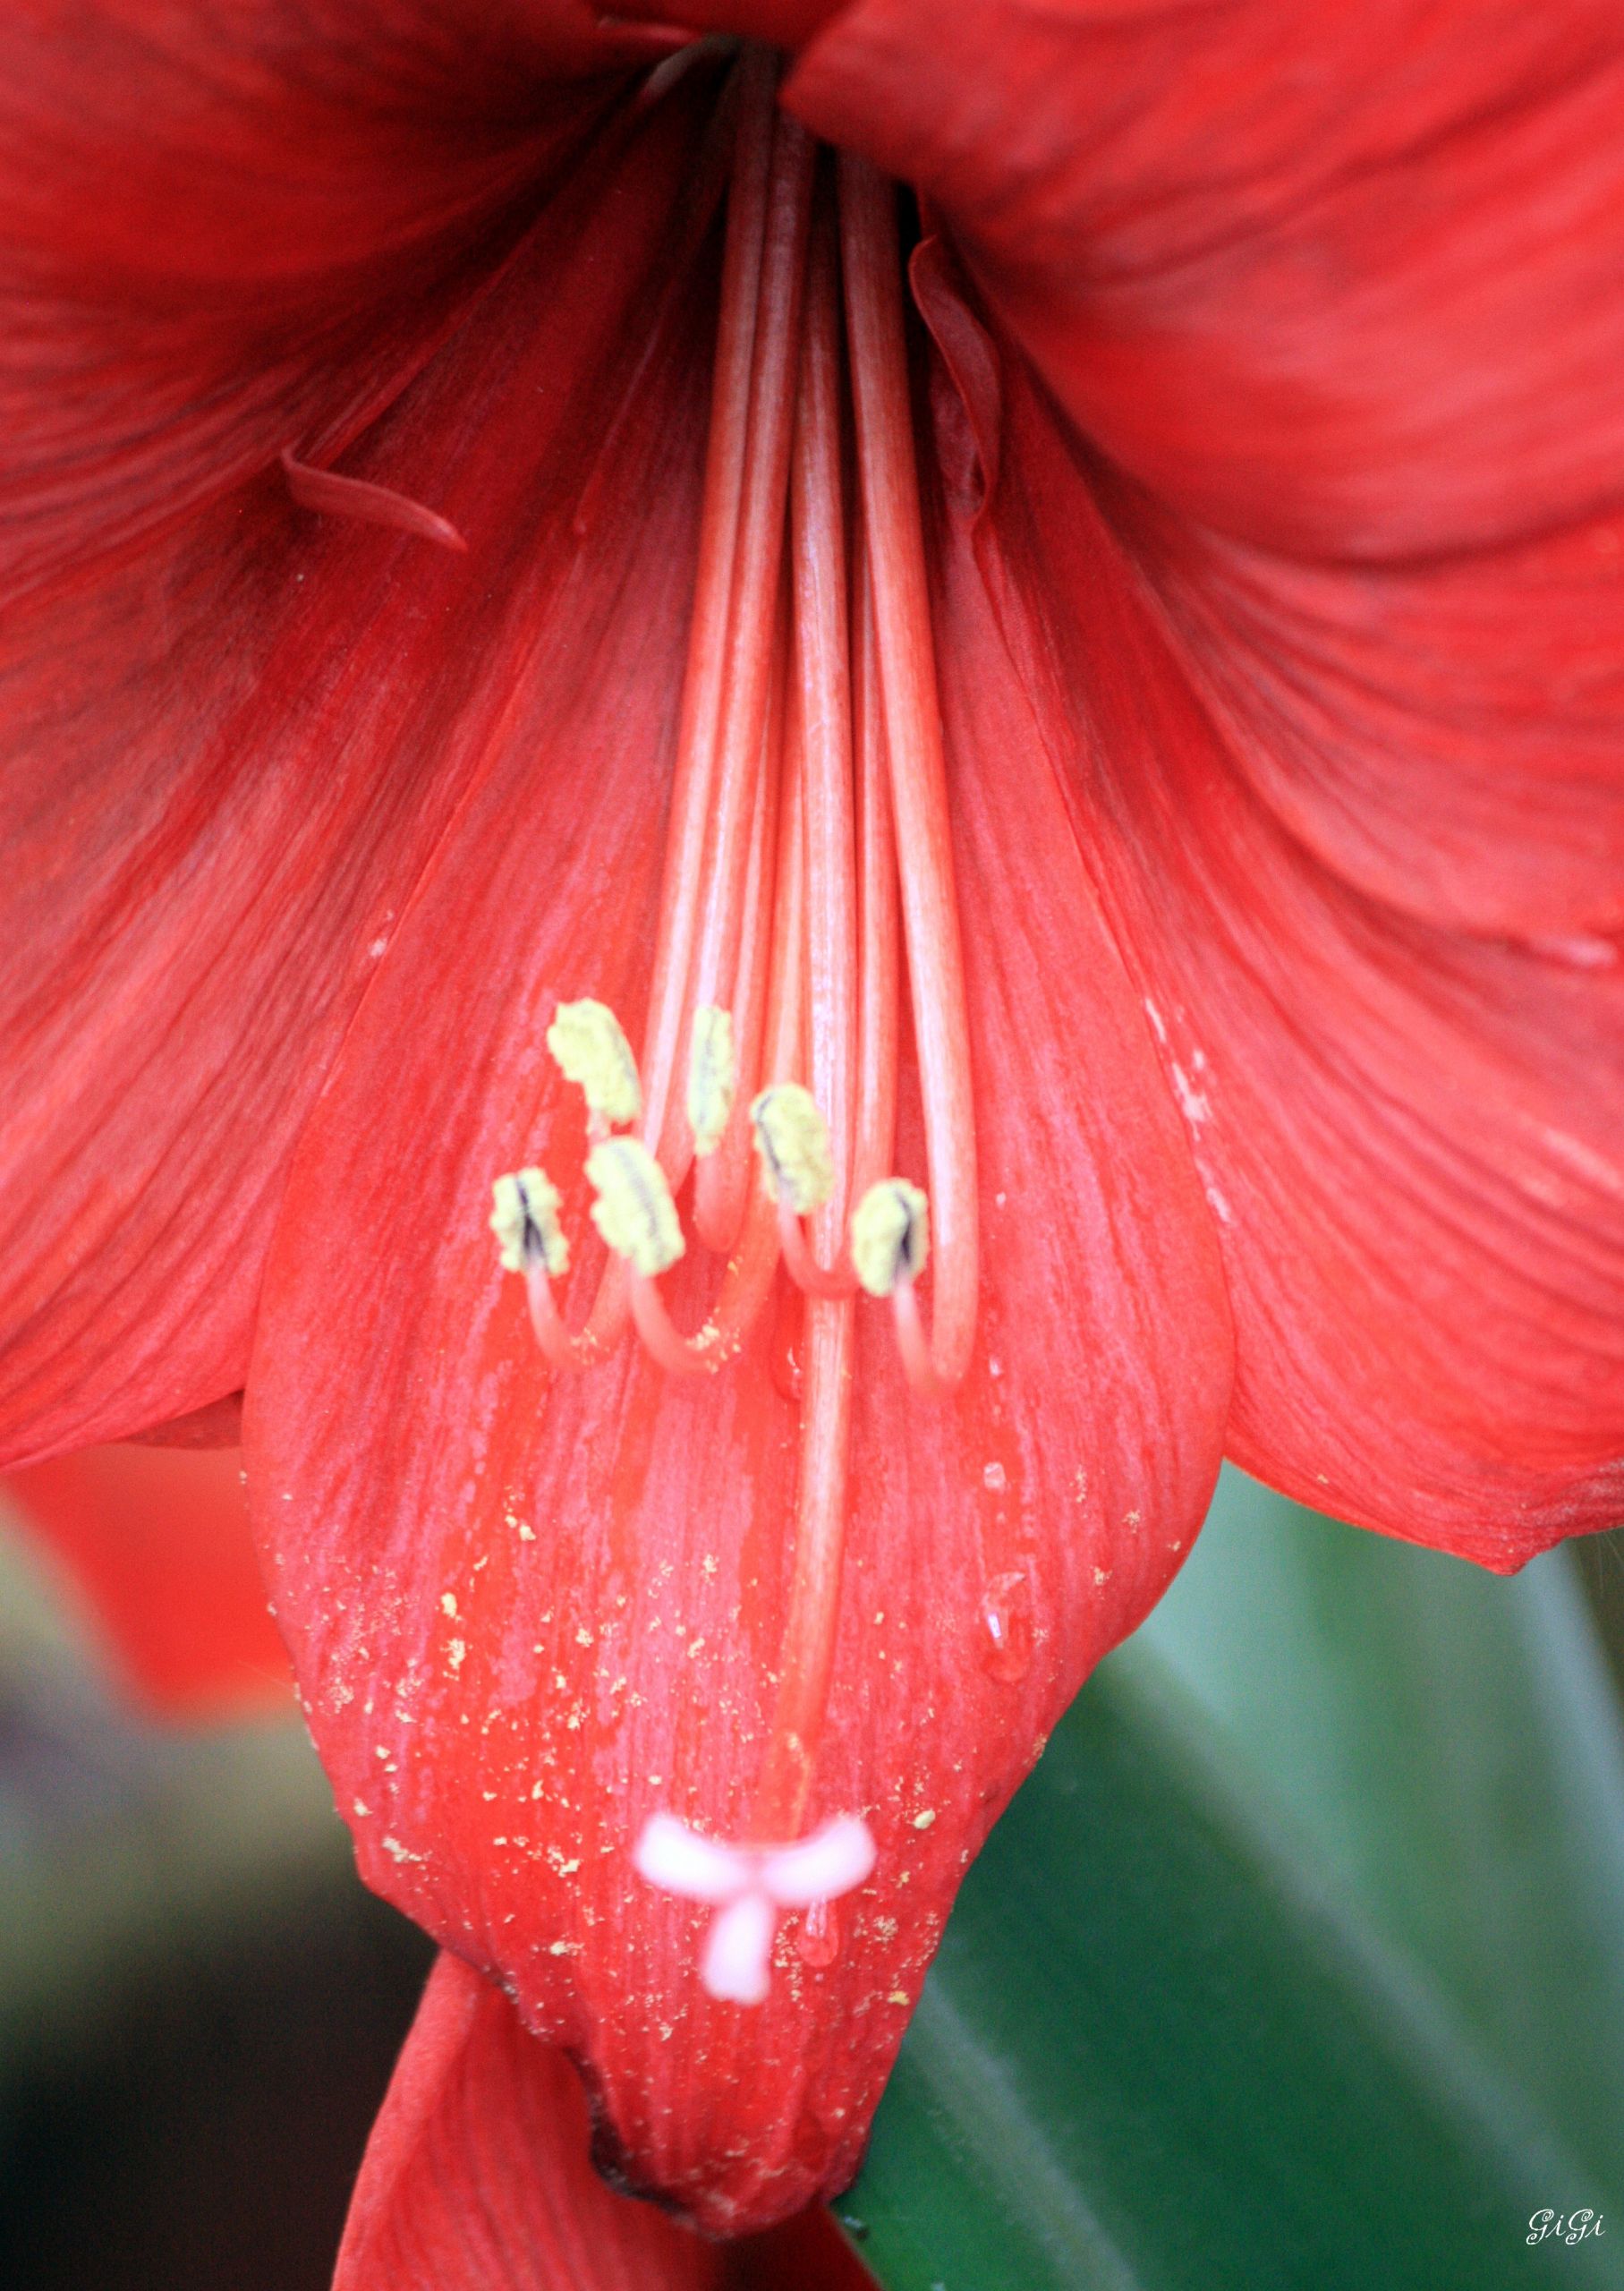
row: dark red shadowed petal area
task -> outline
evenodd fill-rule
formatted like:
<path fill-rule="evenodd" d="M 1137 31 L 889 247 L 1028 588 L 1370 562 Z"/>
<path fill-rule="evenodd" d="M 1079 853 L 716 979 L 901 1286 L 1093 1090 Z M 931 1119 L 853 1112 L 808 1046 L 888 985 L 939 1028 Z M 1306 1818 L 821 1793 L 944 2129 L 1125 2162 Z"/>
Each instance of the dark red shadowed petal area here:
<path fill-rule="evenodd" d="M 145 550 L 95 587 L 61 592 L 9 621 L 0 663 L 0 811 L 9 859 L 0 947 L 0 1014 L 13 1103 L 4 1137 L 0 1438 L 16 1458 L 136 1431 L 203 1407 L 242 1384 L 261 1267 L 289 1149 L 463 787 L 504 730 L 509 690 L 533 643 L 531 622 L 553 588 L 591 576 L 569 525 L 606 425 L 645 345 L 647 310 L 689 225 L 684 188 L 703 139 L 704 91 L 686 89 L 634 128 L 614 123 L 511 260 L 502 284 L 353 460 L 368 479 L 429 492 L 471 542 L 465 558 L 370 525 L 323 520 L 289 502 L 279 472 Z"/>
<path fill-rule="evenodd" d="M 1433 931 L 1356 895 L 1314 864 L 1258 804 L 1178 665 L 1144 589 L 1101 515 L 1084 464 L 1051 412 L 1012 369 L 1006 481 L 979 533 L 982 560 L 1066 780 L 1084 848 L 1153 1026 L 1221 1231 L 1237 1321 L 1237 1384 L 1229 1452 L 1250 1469 L 1324 1510 L 1508 1569 L 1567 1533 L 1611 1525 L 1624 1511 L 1624 971 L 1604 941 L 1561 958 Z"/>
<path fill-rule="evenodd" d="M 1542 939 L 1617 930 L 1624 918 L 1624 516 L 1609 515 L 1508 549 L 1398 568 L 1310 566 L 1247 548 L 1165 515 L 1142 494 L 1101 474 L 1101 499 L 1166 602 L 1169 634 L 1253 785 L 1291 832 L 1356 887 L 1442 925 Z"/>
<path fill-rule="evenodd" d="M 1272 0 L 1206 0 L 1175 9 L 1097 0 L 1050 10 L 987 0 L 956 7 L 950 40 L 928 0 L 853 0 L 802 52 L 786 99 L 820 133 L 866 154 L 938 201 L 992 302 L 1077 425 L 1134 475 L 1185 512 L 1255 542 L 1330 557 L 1427 553 L 1509 538 L 1594 515 L 1620 500 L 1624 464 L 1624 303 L 1614 290 L 1624 233 L 1624 149 L 1613 130 L 1624 97 L 1624 36 L 1610 0 L 1537 12 L 1509 0 L 1379 0 L 1375 6 L 1283 10 Z"/>
<path fill-rule="evenodd" d="M 645 37 L 605 31 L 576 0 L 250 0 L 228 10 L 191 0 L 156 13 L 147 0 L 49 1 L 7 12 L 0 35 L 0 417 L 8 517 L 0 552 L 0 592 L 47 581 L 237 485 L 290 447 L 324 459 L 343 451 L 400 390 L 533 214 L 540 196 L 591 135 Z"/>
<path fill-rule="evenodd" d="M 290 1683 L 286 1657 L 270 1614 L 250 1529 L 240 1452 L 228 1447 L 196 1452 L 111 1445 L 65 1456 L 7 1477 L 4 1485 L 22 1526 L 61 1563 L 77 1597 L 86 1604 L 132 1691 L 158 1713 L 195 1721 L 289 1708 Z"/>
<path fill-rule="evenodd" d="M 530 1335 L 521 1283 L 498 1274 L 486 1221 L 495 1174 L 538 1161 L 563 1185 L 575 1259 L 564 1302 L 578 1322 L 599 1263 L 579 1180 L 583 1123 L 542 1047 L 556 1001 L 591 993 L 612 1004 L 636 1042 L 647 990 L 660 828 L 676 712 L 701 439 L 699 395 L 666 385 L 621 429 L 618 511 L 595 541 L 594 578 L 562 591 L 514 692 L 506 741 L 436 855 L 301 1144 L 268 1272 L 247 1412 L 261 1537 L 315 1732 L 370 1881 L 512 1989 L 527 2023 L 582 2058 L 620 2168 L 716 2229 L 741 2232 L 846 2184 L 963 1868 L 1089 1667 L 1144 1615 L 1197 1529 L 1215 1472 L 1230 1383 L 1229 1317 L 1212 1223 L 1137 1005 L 1102 926 L 1059 792 L 984 600 L 959 613 L 947 716 L 975 1061 L 985 1274 L 974 1364 L 957 1398 L 935 1409 L 909 1394 L 884 1310 L 863 1308 L 857 1347 L 851 1510 L 830 1708 L 807 1817 L 863 1813 L 880 1845 L 874 1880 L 839 1903 L 834 1963 L 808 1963 L 786 1925 L 769 2002 L 751 2012 L 710 2000 L 696 1973 L 706 1913 L 643 1886 L 629 1858 L 643 1818 L 661 1810 L 727 1837 L 746 1834 L 767 1743 L 791 1571 L 797 1418 L 773 1370 L 795 1323 L 759 1328 L 725 1374 L 672 1382 L 633 1350 L 577 1378 L 548 1376 Z M 702 1321 L 720 1272 L 695 1248 L 666 1285 L 681 1326 Z M 915 1120 L 906 1120 L 901 1167 L 923 1166 Z"/>
<path fill-rule="evenodd" d="M 578 2080 L 562 2054 L 531 2037 L 508 1999 L 459 1959 L 440 1955 L 368 2146 L 335 2277 L 334 2291 L 705 2291 L 726 2281 L 724 2254 L 647 2205 L 614 2194 L 591 2169 L 587 2106 Z"/>

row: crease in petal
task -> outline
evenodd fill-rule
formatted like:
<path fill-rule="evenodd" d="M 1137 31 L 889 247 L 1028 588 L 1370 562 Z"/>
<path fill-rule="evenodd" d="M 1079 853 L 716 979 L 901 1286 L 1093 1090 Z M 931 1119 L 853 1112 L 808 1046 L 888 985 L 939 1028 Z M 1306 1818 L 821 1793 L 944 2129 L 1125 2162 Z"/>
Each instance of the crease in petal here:
<path fill-rule="evenodd" d="M 1217 0 L 1177 9 L 1094 0 L 1060 9 L 977 0 L 957 10 L 950 43 L 922 0 L 853 0 L 800 53 L 786 99 L 816 130 L 921 187 L 946 217 L 990 302 L 1081 430 L 1135 478 L 1186 514 L 1249 541 L 1315 557 L 1392 558 L 1506 542 L 1618 506 L 1624 423 L 1612 379 L 1624 351 L 1624 313 L 1611 287 L 1624 231 L 1624 156 L 1611 130 L 1624 83 L 1618 13 L 1606 2 L 1535 13 L 1506 0 L 1388 0 L 1357 10 L 1281 11 L 1271 0 Z"/>

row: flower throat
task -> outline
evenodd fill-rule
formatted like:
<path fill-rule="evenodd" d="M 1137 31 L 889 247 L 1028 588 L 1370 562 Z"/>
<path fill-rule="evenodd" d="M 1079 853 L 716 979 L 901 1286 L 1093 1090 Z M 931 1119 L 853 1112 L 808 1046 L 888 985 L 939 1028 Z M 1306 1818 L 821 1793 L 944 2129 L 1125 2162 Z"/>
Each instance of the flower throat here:
<path fill-rule="evenodd" d="M 499 1178 L 492 1221 L 505 1265 L 524 1278 L 536 1338 L 556 1368 L 586 1369 L 631 1334 L 674 1376 L 723 1370 L 774 1295 L 779 1265 L 805 1296 L 792 1580 L 773 1720 L 746 1842 L 727 1846 L 656 1815 L 634 1856 L 649 1881 L 716 1908 L 701 1972 L 713 1995 L 759 2001 L 780 1911 L 806 1907 L 808 1934 L 829 1932 L 829 1902 L 868 1876 L 875 1853 L 865 1823 L 847 1814 L 803 1839 L 839 1620 L 858 1294 L 889 1299 L 903 1367 L 917 1392 L 940 1398 L 966 1373 L 978 1300 L 975 1147 L 967 1021 L 910 401 L 895 188 L 862 160 L 826 151 L 777 106 L 775 60 L 746 50 L 735 70 L 736 116 L 698 558 L 650 992 L 640 1057 L 601 1002 L 560 1005 L 546 1038 L 554 1059 L 587 1103 L 593 1222 L 611 1253 L 583 1324 L 567 1328 L 553 1287 L 570 1264 L 557 1188 L 539 1167 Z M 711 1316 L 692 1334 L 674 1325 L 659 1279 L 687 1249 L 676 1203 L 690 1180 L 691 1228 L 723 1264 Z M 925 1146 L 924 1188 L 895 1173 L 902 950 L 906 946 Z M 916 1290 L 929 1256 L 932 1309 L 928 1331 Z M 848 436 L 857 480 L 847 498 Z"/>

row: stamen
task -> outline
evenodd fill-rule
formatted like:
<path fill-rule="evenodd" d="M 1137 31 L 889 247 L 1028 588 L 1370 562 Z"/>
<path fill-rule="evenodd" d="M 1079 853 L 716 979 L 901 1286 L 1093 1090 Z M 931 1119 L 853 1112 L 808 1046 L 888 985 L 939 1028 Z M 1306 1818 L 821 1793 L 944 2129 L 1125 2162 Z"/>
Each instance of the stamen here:
<path fill-rule="evenodd" d="M 586 1159 L 586 1174 L 598 1197 L 591 1210 L 592 1221 L 608 1247 L 645 1281 L 667 1270 L 685 1254 L 685 1243 L 664 1171 L 639 1139 L 623 1137 L 607 1139 L 595 1146 Z"/>
<path fill-rule="evenodd" d="M 772 678 L 761 766 L 758 776 L 740 935 L 739 958 L 733 982 L 732 1008 L 738 1016 L 738 1086 L 746 1095 L 755 1088 L 761 1069 L 762 1043 L 770 979 L 773 932 L 772 900 L 779 838 L 780 786 L 785 777 L 788 608 L 784 595 L 775 632 Z M 706 1245 L 721 1256 L 730 1255 L 736 1243 L 756 1168 L 750 1128 L 735 1099 L 736 1112 L 716 1154 L 699 1164 L 693 1195 L 694 1222 Z"/>
<path fill-rule="evenodd" d="M 497 1238 L 500 1262 L 506 1270 L 523 1273 L 531 1322 L 542 1354 L 557 1368 L 574 1368 L 588 1366 L 602 1356 L 588 1333 L 574 1339 L 564 1325 L 550 1283 L 567 1273 L 571 1253 L 558 1217 L 562 1197 L 542 1170 L 532 1167 L 497 1179 L 493 1185 L 493 1208 L 489 1222 Z"/>
<path fill-rule="evenodd" d="M 749 414 L 749 449 L 741 510 L 711 824 L 693 983 L 698 1002 L 719 1001 L 736 968 L 754 791 L 768 713 L 774 613 L 778 592 L 795 413 L 801 312 L 813 170 L 812 140 L 782 112 L 776 123 Z"/>
<path fill-rule="evenodd" d="M 489 1222 L 497 1241 L 500 1262 L 506 1270 L 522 1273 L 539 1260 L 547 1273 L 556 1279 L 568 1273 L 569 1246 L 557 1218 L 562 1197 L 540 1168 L 531 1167 L 497 1178 L 492 1187 L 494 1205 Z"/>
<path fill-rule="evenodd" d="M 860 898 L 859 1072 L 858 1113 L 850 1196 L 855 1199 L 894 1166 L 897 1091 L 900 950 L 897 868 L 873 609 L 864 529 L 860 519 L 855 570 L 857 626 L 854 666 L 854 714 L 856 753 Z"/>
<path fill-rule="evenodd" d="M 891 1178 L 868 1188 L 852 1216 L 851 1253 L 857 1281 L 870 1295 L 881 1299 L 893 1295 L 899 1283 L 911 1283 L 923 1270 L 929 1252 L 929 1212 L 926 1194 L 905 1180 Z"/>
<path fill-rule="evenodd" d="M 622 1027 L 608 1006 L 591 999 L 559 1004 L 546 1034 L 547 1047 L 565 1079 L 582 1089 L 597 1134 L 636 1121 L 642 1111 L 642 1093 L 636 1062 Z"/>
<path fill-rule="evenodd" d="M 735 591 L 740 509 L 744 490 L 753 368 L 775 129 L 777 59 L 760 50 L 747 53 L 741 64 L 738 138 L 729 197 L 699 552 L 643 1062 L 649 1102 L 648 1137 L 670 1170 L 685 1159 L 686 1140 L 671 1136 L 673 1092 L 700 919 L 693 888 L 702 878 L 713 800 L 718 730 L 730 647 L 729 625 Z"/>
<path fill-rule="evenodd" d="M 892 1179 L 869 1188 L 853 1218 L 851 1253 L 858 1279 L 872 1295 L 891 1298 L 898 1350 L 910 1384 L 923 1398 L 942 1399 L 951 1389 L 940 1375 L 922 1321 L 914 1285 L 929 1255 L 929 1210 L 925 1194 L 904 1180 Z"/>
<path fill-rule="evenodd" d="M 778 1246 L 769 1206 L 758 1195 L 746 1219 L 737 1250 L 728 1263 L 718 1304 L 701 1331 L 685 1338 L 673 1324 L 653 1279 L 633 1274 L 630 1282 L 631 1308 L 639 1336 L 653 1359 L 669 1373 L 681 1375 L 716 1372 L 735 1357 L 769 1295 L 778 1262 Z"/>
<path fill-rule="evenodd" d="M 812 238 L 791 496 L 797 665 L 803 736 L 808 1067 L 812 1086 L 829 1124 L 836 1176 L 825 1206 L 814 1221 L 813 1236 L 824 1254 L 839 1254 L 851 1178 L 856 1089 L 857 933 L 846 549 L 842 490 L 840 311 L 837 240 L 832 212 L 826 203 Z"/>
<path fill-rule="evenodd" d="M 786 1083 L 771 1086 L 752 1101 L 750 1114 L 761 1165 L 774 1200 L 797 1216 L 808 1215 L 829 1199 L 836 1183 L 827 1126 L 812 1095 L 800 1085 Z"/>
<path fill-rule="evenodd" d="M 731 1013 L 710 1004 L 696 1009 L 693 1022 L 686 1110 L 696 1156 L 707 1159 L 716 1152 L 727 1128 L 737 1085 L 737 1067 Z"/>
<path fill-rule="evenodd" d="M 459 554 L 467 552 L 468 543 L 459 530 L 447 519 L 403 494 L 373 482 L 348 477 L 304 463 L 285 446 L 279 456 L 291 498 L 300 506 L 316 512 L 380 525 L 414 534 Z"/>
<path fill-rule="evenodd" d="M 914 445 L 894 190 L 868 163 L 843 151 L 838 162 L 842 251 L 860 469 L 922 1096 L 931 1192 L 937 1231 L 934 1342 L 930 1349 L 935 1383 L 950 1387 L 963 1379 L 974 1343 L 978 1286 L 974 1094 L 943 750 Z"/>

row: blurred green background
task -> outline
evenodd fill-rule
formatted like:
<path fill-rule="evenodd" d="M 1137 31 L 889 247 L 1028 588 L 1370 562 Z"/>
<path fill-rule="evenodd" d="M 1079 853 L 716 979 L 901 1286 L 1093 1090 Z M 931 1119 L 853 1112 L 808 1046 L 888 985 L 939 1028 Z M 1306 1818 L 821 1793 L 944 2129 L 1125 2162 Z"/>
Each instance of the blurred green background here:
<path fill-rule="evenodd" d="M 894 2291 L 1490 2290 L 1539 2282 L 1624 2287 L 1624 1548 L 1610 1537 L 1544 1558 L 1509 1582 L 1322 1520 L 1227 1473 L 1207 1528 L 1170 1597 L 1087 1688 L 967 1881 L 856 2187 L 837 2209 L 870 2268 Z M 135 1719 L 86 1622 L 27 1544 L 0 1536 L 0 2283 L 73 2291 L 326 2291 L 351 2177 L 429 1960 L 422 1938 L 361 1890 L 302 1729 L 283 1716 L 186 1731 Z M 1531 2246 L 1529 2221 L 1544 2211 L 1565 2224 Z"/>

